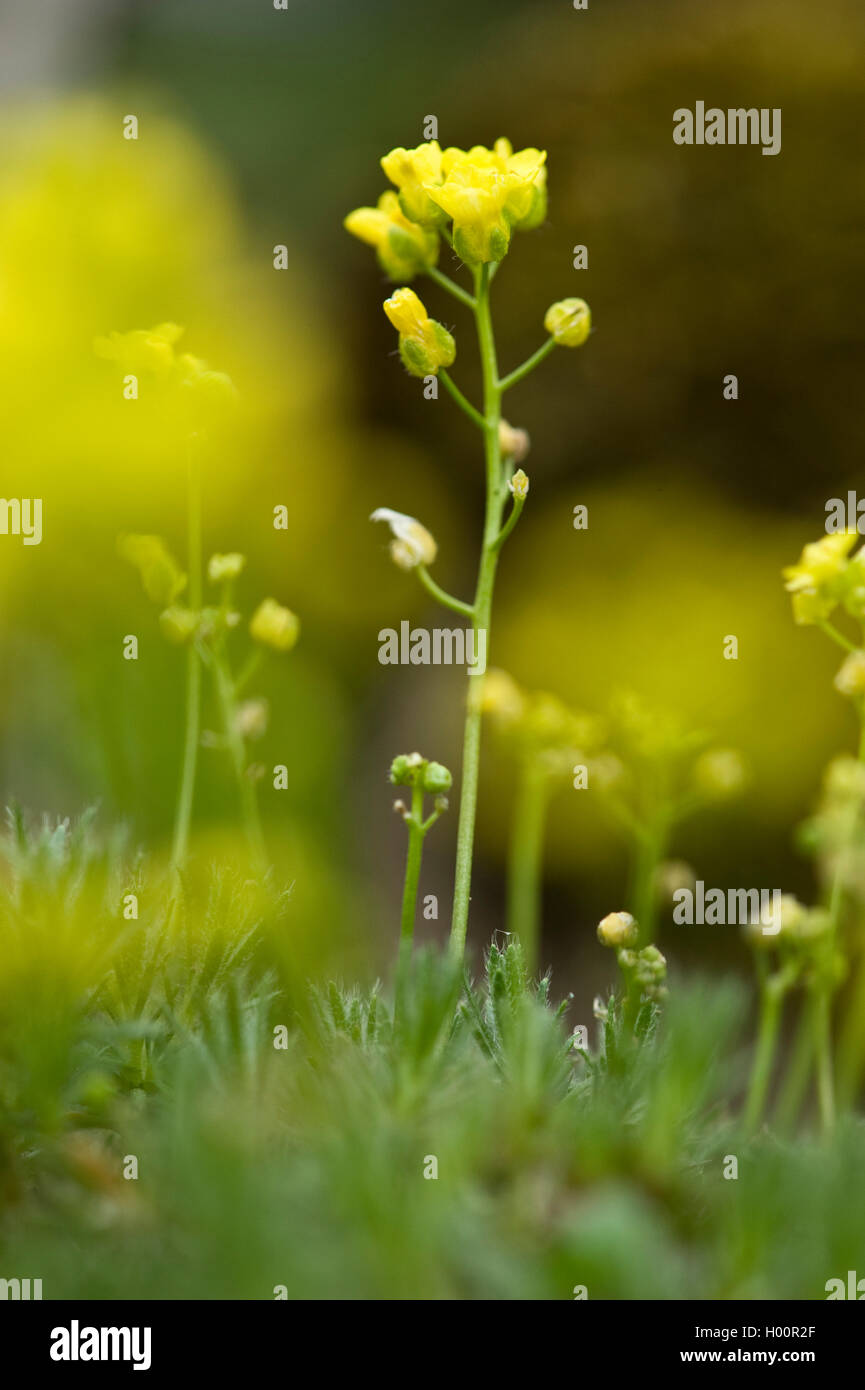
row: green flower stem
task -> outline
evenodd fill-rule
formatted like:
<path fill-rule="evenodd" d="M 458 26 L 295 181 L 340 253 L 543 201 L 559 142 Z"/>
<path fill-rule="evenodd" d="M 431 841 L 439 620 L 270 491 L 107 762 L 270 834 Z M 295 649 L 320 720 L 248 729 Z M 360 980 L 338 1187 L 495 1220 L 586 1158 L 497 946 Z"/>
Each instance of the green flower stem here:
<path fill-rule="evenodd" d="M 803 1017 L 800 1021 L 786 1075 L 781 1088 L 775 1112 L 776 1126 L 783 1132 L 791 1131 L 797 1121 L 810 1078 L 814 1057 L 814 1028 L 810 1020 Z M 803 1015 L 812 1014 L 814 1010 L 814 1000 L 809 997 L 801 1006 Z"/>
<path fill-rule="evenodd" d="M 489 652 L 489 631 L 498 551 L 495 544 L 500 529 L 503 504 L 499 431 L 501 416 L 501 399 L 489 296 L 489 267 L 483 264 L 476 272 L 476 320 L 484 387 L 486 486 L 486 507 L 483 541 L 473 613 L 474 632 L 485 631 Z M 480 757 L 483 675 L 470 677 L 463 745 L 462 774 L 453 909 L 450 943 L 453 952 L 460 960 L 464 954 L 468 920 L 474 833 L 477 803 Z"/>
<path fill-rule="evenodd" d="M 416 572 L 421 583 L 434 599 L 444 606 L 472 620 L 474 613 L 472 606 L 454 597 L 441 588 L 431 577 L 425 565 L 421 564 L 416 567 Z"/>
<path fill-rule="evenodd" d="M 435 813 L 425 825 L 422 820 L 424 792 L 422 786 L 418 785 L 412 788 L 411 811 L 404 817 L 408 830 L 408 845 L 401 916 L 401 929 L 395 1009 L 395 1014 L 400 1012 L 405 990 L 412 954 L 418 890 L 422 859 L 423 842 L 427 829 L 436 817 Z"/>
<path fill-rule="evenodd" d="M 233 688 L 235 698 L 241 693 L 257 670 L 261 662 L 263 654 L 261 647 L 257 646 L 251 653 L 247 661 L 239 674 L 235 679 Z"/>
<path fill-rule="evenodd" d="M 850 641 L 832 624 L 827 620 L 821 620 L 816 624 L 829 638 L 848 652 L 853 652 L 857 650 L 856 645 Z"/>
<path fill-rule="evenodd" d="M 476 306 L 475 298 L 449 277 L 433 266 L 427 268 L 425 273 L 437 284 L 470 309 L 474 310 Z"/>
<path fill-rule="evenodd" d="M 184 750 L 173 837 L 172 863 L 175 869 L 182 869 L 186 862 L 200 737 L 201 663 L 194 643 L 190 643 L 187 654 Z M 202 532 L 201 509 L 201 467 L 195 437 L 189 439 L 187 458 L 187 558 L 189 607 L 196 612 L 200 611 L 202 600 Z"/>
<path fill-rule="evenodd" d="M 665 854 L 669 831 L 669 824 L 666 817 L 659 814 L 656 818 L 643 826 L 642 832 L 637 839 L 631 894 L 633 905 L 633 914 L 639 926 L 641 946 L 651 944 L 655 934 L 657 911 L 657 870 Z"/>
<path fill-rule="evenodd" d="M 550 336 L 541 347 L 512 372 L 498 382 L 499 391 L 503 394 L 532 372 L 550 353 L 556 346 L 555 338 Z"/>
<path fill-rule="evenodd" d="M 755 1132 L 761 1121 L 775 1056 L 784 998 L 793 982 L 793 974 L 787 969 L 770 976 L 764 957 L 758 953 L 757 965 L 760 982 L 760 1017 L 758 1037 L 744 1114 L 745 1128 L 750 1133 Z"/>
<path fill-rule="evenodd" d="M 438 374 L 439 378 L 445 386 L 448 392 L 456 403 L 473 422 L 482 430 L 486 429 L 486 419 L 467 399 L 457 386 L 444 368 L 440 368 Z"/>
<path fill-rule="evenodd" d="M 853 1103 L 860 1086 L 865 1058 L 865 951 L 859 957 L 857 975 L 853 985 L 837 1048 L 838 1092 L 841 1104 L 847 1106 Z M 843 853 L 839 855 L 832 892 L 834 911 L 832 919 L 836 931 L 843 892 L 842 871 Z M 865 762 L 865 705 L 860 701 L 858 710 L 860 719 L 859 762 Z M 854 803 L 848 843 L 853 844 L 859 821 L 859 807 Z"/>
<path fill-rule="evenodd" d="M 261 877 L 267 871 L 268 862 L 254 785 L 247 773 L 246 751 L 243 737 L 237 725 L 237 710 L 234 684 L 224 649 L 221 644 L 214 652 L 213 670 L 225 737 L 238 785 L 244 827 L 255 872 Z"/>
<path fill-rule="evenodd" d="M 831 1045 L 831 992 L 824 987 L 818 990 L 815 995 L 814 1022 L 814 1035 L 817 1077 L 817 1088 L 821 1125 L 825 1134 L 831 1133 L 835 1122 L 834 1084 Z"/>
<path fill-rule="evenodd" d="M 521 762 L 508 860 L 506 918 L 508 932 L 521 942 L 529 975 L 537 969 L 541 917 L 543 842 L 550 787 L 548 774 L 540 760 L 528 754 Z"/>
<path fill-rule="evenodd" d="M 499 551 L 515 526 L 522 512 L 525 502 L 525 497 L 521 498 L 515 497 L 511 511 L 505 523 L 501 528 L 496 539 L 493 544 L 495 551 Z"/>

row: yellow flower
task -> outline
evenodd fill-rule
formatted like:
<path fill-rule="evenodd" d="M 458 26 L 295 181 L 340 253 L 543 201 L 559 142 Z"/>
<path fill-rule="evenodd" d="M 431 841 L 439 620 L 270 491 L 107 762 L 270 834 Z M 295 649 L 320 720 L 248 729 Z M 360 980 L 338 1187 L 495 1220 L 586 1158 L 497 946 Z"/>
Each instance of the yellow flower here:
<path fill-rule="evenodd" d="M 442 168 L 446 178 L 459 166 L 492 170 L 503 176 L 510 176 L 505 212 L 512 226 L 525 231 L 539 225 L 546 215 L 546 152 L 530 147 L 515 153 L 509 140 L 502 137 L 497 139 L 492 149 L 477 145 L 466 152 L 453 146 L 445 150 L 442 159 Z"/>
<path fill-rule="evenodd" d="M 437 374 L 440 368 L 450 366 L 455 359 L 456 351 L 453 336 L 437 321 L 430 319 L 422 302 L 414 292 L 407 288 L 399 288 L 384 304 L 384 312 L 399 334 L 399 351 L 403 363 L 410 374 L 420 377 Z"/>
<path fill-rule="evenodd" d="M 511 228 L 505 209 L 516 179 L 512 176 L 504 175 L 491 168 L 467 160 L 454 165 L 446 181 L 439 187 L 428 186 L 428 194 L 453 220 L 453 242 L 455 251 L 463 261 L 470 264 L 500 261 L 508 251 Z"/>
<path fill-rule="evenodd" d="M 504 725 L 513 725 L 521 720 L 525 711 L 525 696 L 519 686 L 507 672 L 494 667 L 487 672 L 483 682 L 480 706 L 483 713 L 488 714 Z"/>
<path fill-rule="evenodd" d="M 361 207 L 348 214 L 343 224 L 349 233 L 376 249 L 378 261 L 388 277 L 394 280 L 410 280 L 418 273 L 435 265 L 438 259 L 439 239 L 435 231 L 427 229 L 408 219 L 403 212 L 397 194 L 386 190 L 379 199 L 377 207 Z"/>
<path fill-rule="evenodd" d="M 250 634 L 255 641 L 281 652 L 290 651 L 295 645 L 299 637 L 300 625 L 299 620 L 295 614 L 272 598 L 266 598 L 260 604 L 250 622 Z"/>
<path fill-rule="evenodd" d="M 371 515 L 370 520 L 375 522 L 384 521 L 389 525 L 394 538 L 390 546 L 391 557 L 400 568 L 409 569 L 433 563 L 437 553 L 437 543 L 429 531 L 416 519 L 388 508 L 378 508 Z"/>
<path fill-rule="evenodd" d="M 428 227 L 438 227 L 443 221 L 442 211 L 429 196 L 428 187 L 442 182 L 442 152 L 437 140 L 423 143 L 414 149 L 396 148 L 381 159 L 381 166 L 386 176 L 399 190 L 399 204 L 406 217 L 412 222 Z"/>
<path fill-rule="evenodd" d="M 810 625 L 826 620 L 843 596 L 848 567 L 847 556 L 857 540 L 857 532 L 841 532 L 823 536 L 819 541 L 805 545 L 797 564 L 787 567 L 782 571 L 787 591 L 792 594 L 794 619 L 797 624 Z"/>
<path fill-rule="evenodd" d="M 163 376 L 175 367 L 174 343 L 182 336 L 184 329 L 173 323 L 164 323 L 148 330 L 135 330 L 124 333 L 113 332 L 106 337 L 98 337 L 93 345 L 99 357 L 118 362 L 123 369 L 133 374 L 148 372 Z"/>
<path fill-rule="evenodd" d="M 856 542 L 857 532 L 842 532 L 825 536 L 816 542 L 804 546 L 799 562 L 784 569 L 783 573 L 788 591 L 793 593 L 819 589 L 839 577 L 845 566 L 846 557 Z"/>
<path fill-rule="evenodd" d="M 215 554 L 209 558 L 207 570 L 209 580 L 213 583 L 218 583 L 237 578 L 243 570 L 246 564 L 246 557 L 239 553 L 230 553 L 226 554 Z"/>
<path fill-rule="evenodd" d="M 118 553 L 138 570 L 147 596 L 154 602 L 164 605 L 170 605 L 186 586 L 187 577 L 180 569 L 161 538 L 153 535 L 134 534 L 122 536 L 118 542 Z"/>
<path fill-rule="evenodd" d="M 591 312 L 586 302 L 578 298 L 570 298 L 551 304 L 544 318 L 544 327 L 558 345 L 573 348 L 583 345 L 588 337 L 591 329 Z"/>

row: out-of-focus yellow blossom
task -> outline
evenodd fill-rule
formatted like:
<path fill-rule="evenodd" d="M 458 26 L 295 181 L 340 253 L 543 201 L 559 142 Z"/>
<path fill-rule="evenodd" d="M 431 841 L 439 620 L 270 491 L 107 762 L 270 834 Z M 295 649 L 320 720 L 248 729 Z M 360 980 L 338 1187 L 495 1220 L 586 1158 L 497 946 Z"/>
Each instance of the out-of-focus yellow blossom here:
<path fill-rule="evenodd" d="M 266 699 L 258 697 L 240 703 L 235 713 L 234 725 L 243 738 L 257 739 L 263 736 L 267 729 L 269 717 L 269 705 Z"/>
<path fill-rule="evenodd" d="M 419 225 L 405 216 L 397 194 L 389 190 L 382 194 L 376 207 L 362 207 L 350 212 L 343 222 L 347 231 L 376 249 L 378 262 L 390 279 L 405 281 L 410 280 L 417 274 L 435 265 L 439 255 L 439 238 L 437 232 Z"/>
<path fill-rule="evenodd" d="M 288 652 L 295 646 L 299 637 L 300 625 L 298 617 L 290 610 L 270 597 L 263 600 L 252 617 L 250 624 L 250 634 L 255 641 L 281 652 Z"/>
<path fill-rule="evenodd" d="M 865 695 L 865 651 L 859 649 L 848 654 L 834 679 L 835 688 L 842 694 L 850 698 L 857 698 Z"/>
<path fill-rule="evenodd" d="M 372 513 L 370 519 L 375 522 L 384 521 L 389 525 L 394 538 L 390 546 L 391 557 L 401 569 L 412 569 L 421 564 L 427 566 L 435 560 L 437 552 L 437 544 L 430 532 L 416 519 L 388 508 L 379 508 Z"/>
<path fill-rule="evenodd" d="M 824 536 L 819 540 L 805 546 L 797 564 L 787 567 L 782 571 L 787 591 L 792 594 L 794 620 L 801 625 L 814 624 L 826 620 L 845 594 L 849 553 L 858 539 L 856 531 L 849 531 Z"/>
<path fill-rule="evenodd" d="M 187 577 L 180 569 L 161 538 L 154 535 L 131 534 L 121 537 L 118 542 L 118 553 L 138 570 L 147 596 L 154 602 L 164 605 L 170 605 L 186 586 Z"/>
<path fill-rule="evenodd" d="M 133 330 L 123 333 L 115 331 L 95 340 L 94 348 L 98 356 L 118 363 L 122 369 L 132 374 L 151 373 L 164 376 L 174 369 L 176 363 L 174 345 L 185 331 L 180 325 L 167 322 L 147 330 Z"/>
<path fill-rule="evenodd" d="M 530 449 L 530 436 L 525 429 L 512 426 L 509 422 L 503 419 L 499 425 L 499 443 L 502 456 L 509 458 L 516 464 L 522 463 L 527 456 Z"/>
<path fill-rule="evenodd" d="M 429 317 L 424 305 L 414 291 L 400 287 L 383 305 L 387 317 L 399 333 L 399 351 L 403 363 L 410 374 L 420 377 L 437 374 L 440 368 L 450 366 L 456 358 L 456 347 L 452 335 L 439 323 Z"/>
<path fill-rule="evenodd" d="M 399 190 L 399 204 L 407 219 L 422 226 L 435 227 L 443 224 L 444 218 L 441 208 L 429 197 L 428 186 L 440 184 L 442 180 L 442 152 L 437 140 L 423 143 L 414 149 L 396 148 L 381 159 L 381 166 L 386 176 Z"/>
<path fill-rule="evenodd" d="M 591 312 L 587 303 L 579 298 L 568 298 L 551 305 L 545 314 L 544 325 L 547 332 L 554 338 L 557 345 L 569 348 L 575 348 L 583 345 L 589 336 L 591 329 Z"/>
<path fill-rule="evenodd" d="M 481 702 L 481 711 L 491 715 L 503 724 L 513 724 L 522 717 L 526 705 L 523 693 L 518 685 L 509 674 L 499 668 L 493 668 L 487 672 L 482 685 Z"/>
<path fill-rule="evenodd" d="M 195 634 L 199 624 L 199 614 L 190 609 L 176 605 L 171 605 L 162 612 L 159 617 L 160 628 L 166 638 L 173 643 L 181 645 L 190 641 Z"/>
<path fill-rule="evenodd" d="M 227 554 L 215 554 L 208 560 L 208 578 L 213 583 L 219 583 L 235 579 L 241 574 L 246 564 L 246 557 L 239 553 L 229 553 Z"/>
<path fill-rule="evenodd" d="M 694 781 L 699 792 L 704 795 L 713 799 L 721 799 L 736 794 L 744 785 L 746 778 L 745 764 L 740 754 L 735 749 L 710 749 L 700 755 L 694 764 Z"/>

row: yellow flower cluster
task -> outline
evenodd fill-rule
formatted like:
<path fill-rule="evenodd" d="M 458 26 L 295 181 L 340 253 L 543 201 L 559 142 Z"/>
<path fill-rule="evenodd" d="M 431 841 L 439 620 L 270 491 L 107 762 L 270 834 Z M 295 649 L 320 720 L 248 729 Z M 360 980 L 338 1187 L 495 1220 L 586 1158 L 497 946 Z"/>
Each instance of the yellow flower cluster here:
<path fill-rule="evenodd" d="M 865 618 L 865 548 L 850 559 L 850 553 L 858 538 L 856 532 L 841 532 L 827 535 L 805 546 L 797 564 L 786 567 L 783 571 L 787 591 L 792 594 L 793 612 L 796 623 L 805 625 L 825 622 L 840 602 L 853 617 Z"/>
<path fill-rule="evenodd" d="M 358 208 L 344 222 L 348 231 L 376 247 L 382 268 L 393 278 L 407 278 L 437 262 L 439 233 L 446 234 L 460 258 L 469 265 L 500 261 L 508 251 L 512 230 L 538 227 L 546 215 L 546 152 L 531 148 L 515 152 L 507 139 L 499 138 L 492 148 L 478 145 L 466 151 L 453 146 L 442 150 L 437 141 L 426 142 L 414 149 L 397 148 L 381 159 L 382 169 L 399 194 L 384 193 L 376 208 Z"/>
<path fill-rule="evenodd" d="M 175 323 L 162 323 L 149 330 L 134 330 L 124 333 L 115 332 L 95 340 L 94 349 L 100 357 L 118 363 L 124 373 L 153 375 L 180 389 L 188 402 L 192 423 L 203 423 L 218 410 L 236 399 L 236 388 L 227 374 L 211 370 L 203 360 L 187 353 L 175 353 L 175 345 L 185 330 Z"/>
<path fill-rule="evenodd" d="M 405 287 L 396 291 L 384 304 L 384 312 L 399 334 L 399 348 L 401 360 L 409 373 L 418 377 L 437 374 L 440 368 L 450 366 L 455 359 L 456 349 L 453 337 L 439 322 L 430 318 L 421 300 L 411 289 Z"/>

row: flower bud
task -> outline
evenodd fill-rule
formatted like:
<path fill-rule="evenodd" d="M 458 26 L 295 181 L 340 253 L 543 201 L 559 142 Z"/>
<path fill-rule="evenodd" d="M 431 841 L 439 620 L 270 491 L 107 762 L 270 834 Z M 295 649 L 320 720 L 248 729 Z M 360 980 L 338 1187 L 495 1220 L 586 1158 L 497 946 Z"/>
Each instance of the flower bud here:
<path fill-rule="evenodd" d="M 430 319 L 422 302 L 412 290 L 404 287 L 397 290 L 384 304 L 385 313 L 399 333 L 399 348 L 401 359 L 408 372 L 418 377 L 437 374 L 440 368 L 450 366 L 456 358 L 456 347 L 452 335 L 437 321 Z"/>
<path fill-rule="evenodd" d="M 699 791 L 712 799 L 722 799 L 739 791 L 745 782 L 745 765 L 738 751 L 727 749 L 716 749 L 705 752 L 697 759 L 694 769 L 694 780 Z"/>
<path fill-rule="evenodd" d="M 210 557 L 207 570 L 209 580 L 214 584 L 236 579 L 242 572 L 246 564 L 246 557 L 239 553 L 230 553 L 225 555 L 215 554 Z"/>
<path fill-rule="evenodd" d="M 508 483 L 508 487 L 515 500 L 524 501 L 528 494 L 529 488 L 529 478 L 520 467 L 514 474 Z"/>
<path fill-rule="evenodd" d="M 300 625 L 299 620 L 295 614 L 272 598 L 266 598 L 258 607 L 250 623 L 250 634 L 254 640 L 281 652 L 288 652 L 294 647 L 299 637 Z"/>
<path fill-rule="evenodd" d="M 499 426 L 499 443 L 501 452 L 503 456 L 510 459 L 516 464 L 522 463 L 527 456 L 530 448 L 530 436 L 525 429 L 514 427 L 506 420 L 501 420 Z"/>
<path fill-rule="evenodd" d="M 118 545 L 119 555 L 138 569 L 145 592 L 152 601 L 165 605 L 171 605 L 173 601 L 186 586 L 187 580 L 160 537 L 149 535 L 127 535 L 120 538 Z"/>
<path fill-rule="evenodd" d="M 857 698 L 865 695 L 865 651 L 860 649 L 848 654 L 834 679 L 835 688 L 842 694 L 850 698 Z"/>
<path fill-rule="evenodd" d="M 620 948 L 632 945 L 638 940 L 639 934 L 638 926 L 633 916 L 629 912 L 620 911 L 608 914 L 597 926 L 597 936 L 600 943 L 606 946 Z"/>
<path fill-rule="evenodd" d="M 195 634 L 199 624 L 199 615 L 188 608 L 172 605 L 165 609 L 159 616 L 159 623 L 162 633 L 170 642 L 179 645 L 189 642 Z"/>
<path fill-rule="evenodd" d="M 544 318 L 544 327 L 560 346 L 571 348 L 582 346 L 588 337 L 591 329 L 591 312 L 586 302 L 579 298 L 570 298 L 551 304 Z"/>
<path fill-rule="evenodd" d="M 241 703 L 235 714 L 235 728 L 242 737 L 248 739 L 256 739 L 262 737 L 267 729 L 269 713 L 269 706 L 267 700 L 260 698 L 253 698 Z"/>
<path fill-rule="evenodd" d="M 435 795 L 448 791 L 452 785 L 452 776 L 449 770 L 438 762 L 429 762 L 424 769 L 422 780 L 423 786 L 425 791 Z"/>
<path fill-rule="evenodd" d="M 407 786 L 414 786 L 425 765 L 425 761 L 420 753 L 416 752 L 409 755 L 398 755 L 392 762 L 389 775 L 390 782 L 394 785 Z"/>
<path fill-rule="evenodd" d="M 437 545 L 431 533 L 416 519 L 388 508 L 379 508 L 370 515 L 373 522 L 384 521 L 389 525 L 394 538 L 390 547 L 391 557 L 400 568 L 411 569 L 421 565 L 427 566 L 435 560 L 437 552 Z"/>

